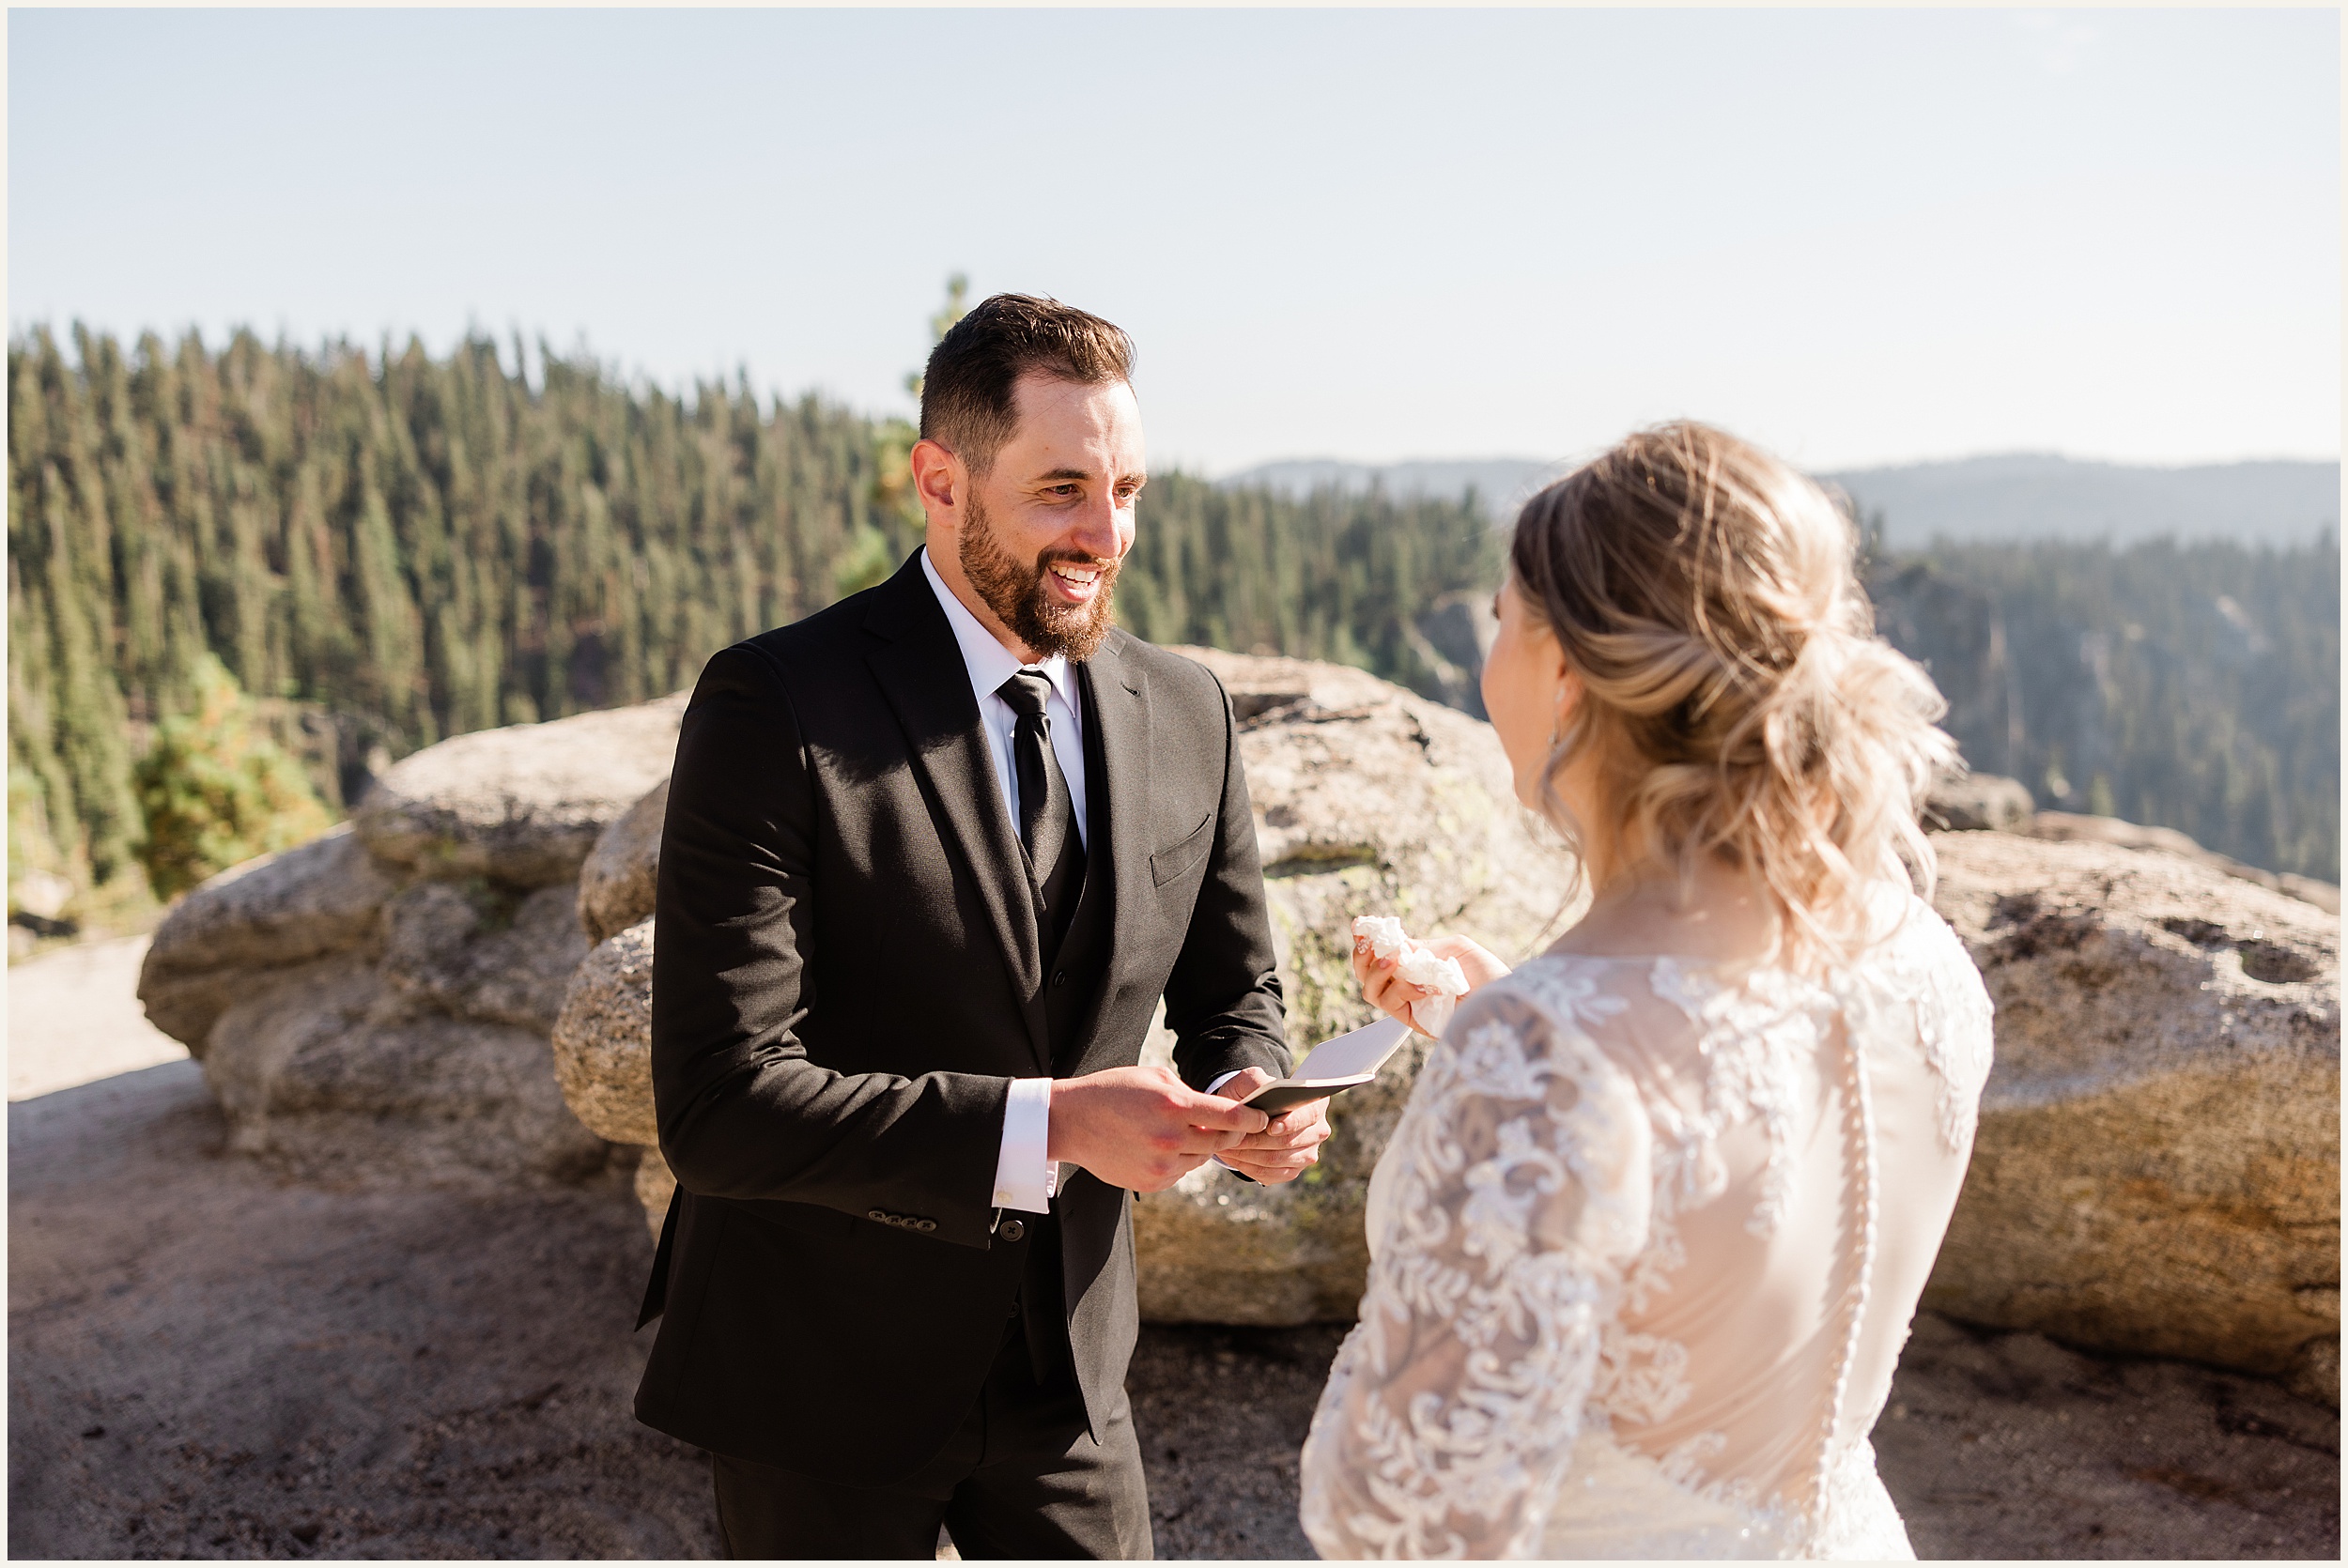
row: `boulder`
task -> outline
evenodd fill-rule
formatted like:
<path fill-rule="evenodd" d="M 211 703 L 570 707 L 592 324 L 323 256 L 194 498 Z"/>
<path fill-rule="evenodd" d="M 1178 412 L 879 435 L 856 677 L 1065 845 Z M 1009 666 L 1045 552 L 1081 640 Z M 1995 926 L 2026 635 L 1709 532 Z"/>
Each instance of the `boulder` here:
<path fill-rule="evenodd" d="M 237 867 L 193 891 L 162 923 L 139 987 L 152 1019 L 198 1055 L 230 1121 L 233 1145 L 321 1174 L 358 1176 L 393 1169 L 429 1176 L 574 1180 L 602 1169 L 610 1148 L 565 1108 L 547 1042 L 571 976 L 589 951 L 573 879 L 597 834 L 622 818 L 671 765 L 682 698 L 626 709 L 464 736 L 418 752 L 390 770 L 353 823 L 293 851 Z"/>
<path fill-rule="evenodd" d="M 1511 800 L 1506 761 L 1489 726 L 1359 671 L 1336 666 L 1182 648 L 1222 678 L 1238 716 L 1293 1048 L 1299 1053 L 1371 1017 L 1351 980 L 1351 918 L 1359 914 L 1397 914 L 1418 934 L 1467 930 L 1516 958 L 1537 951 L 1569 915 L 1571 864 Z M 1334 1107 L 1335 1134 L 1309 1179 L 1273 1190 L 1252 1186 L 1213 1166 L 1197 1172 L 1176 1190 L 1142 1199 L 1135 1214 L 1143 1314 L 1158 1321 L 1293 1324 L 1352 1316 L 1367 1264 L 1362 1220 L 1369 1168 L 1392 1130 L 1423 1052 L 1413 1047 L 1376 1085 L 1347 1094 Z M 630 916 L 638 922 L 606 937 L 574 976 L 552 1037 L 560 1082 L 576 1115 L 604 1136 L 647 1145 L 656 1141 L 649 1076 L 650 891 L 660 810 L 650 798 L 605 832 L 580 877 L 581 921 L 594 932 Z M 639 1167 L 638 1187 L 657 1227 L 673 1181 L 653 1149 Z M 1155 1029 L 1145 1059 L 1165 1058 L 1171 1043 Z"/>
<path fill-rule="evenodd" d="M 173 908 L 157 929 L 141 973 L 138 994 L 154 1024 L 204 1057 L 214 1022 L 239 996 L 249 992 L 255 976 L 374 943 L 380 910 L 398 884 L 375 864 L 346 823 L 297 848 L 245 862 L 209 878 Z"/>
<path fill-rule="evenodd" d="M 1973 774 L 1941 782 L 1930 792 L 1922 819 L 1928 831 L 1983 831 L 2029 832 L 2034 813 L 2033 799 L 2026 786 L 2015 779 L 1983 774 Z"/>
<path fill-rule="evenodd" d="M 520 1026 L 543 1038 L 552 1030 L 567 985 L 590 946 L 576 924 L 574 893 L 557 885 L 517 897 L 492 887 L 422 882 L 394 897 L 383 910 L 382 971 L 387 981 L 423 1006 L 459 1017 Z"/>
<path fill-rule="evenodd" d="M 597 945 L 573 976 L 551 1036 L 558 1084 L 579 1120 L 602 1136 L 620 1143 L 652 1147 L 656 1159 L 658 1137 L 654 1113 L 649 1065 L 653 939 L 653 923 L 648 917 Z"/>
<path fill-rule="evenodd" d="M 2302 1390 L 2337 1400 L 2340 1187 L 2340 929 L 2337 915 L 2229 875 L 2199 855 L 1982 833 L 1939 837 L 1937 906 L 1968 944 L 1997 1006 L 1997 1053 L 1967 1185 L 1924 1299 L 1926 1305 L 1979 1325 L 2038 1330 L 2080 1346 L 2188 1359 L 2293 1379 Z"/>
<path fill-rule="evenodd" d="M 215 1025 L 205 1062 L 207 1080 L 229 1120 L 231 1148 L 269 1157 L 300 1174 L 338 1179 L 389 1173 L 445 1181 L 579 1181 L 603 1171 L 610 1150 L 567 1110 L 552 1076 L 545 1037 L 526 1027 L 449 1015 L 418 1002 L 365 958 L 347 952 L 275 975 L 270 983 L 230 1007 Z"/>
<path fill-rule="evenodd" d="M 657 1245 L 677 1183 L 658 1146 L 643 1147 L 633 1181 L 634 1195 L 642 1210 L 648 1232 Z"/>
<path fill-rule="evenodd" d="M 2287 1377 L 2319 1397 L 2338 1387 L 2339 919 L 2189 854 L 1979 830 L 1940 834 L 1938 906 L 1966 940 L 1998 1003 L 1998 1063 L 1985 1102 L 1974 1165 L 1926 1300 L 1942 1312 L 1986 1325 L 2040 1331 L 2089 1347 L 2182 1357 Z M 1293 1044 L 1299 1051 L 1369 1019 L 1350 977 L 1350 921 L 1360 913 L 1394 914 L 1421 934 L 1466 930 L 1519 959 L 1540 949 L 1573 915 L 1571 865 L 1511 801 L 1506 760 L 1488 726 L 1342 667 L 1184 649 L 1222 677 L 1238 715 Z M 1367 1268 L 1362 1225 L 1367 1177 L 1398 1116 L 1425 1051 L 1414 1043 L 1372 1084 L 1333 1102 L 1334 1136 L 1307 1180 L 1266 1190 L 1209 1164 L 1135 1207 L 1142 1311 L 1154 1321 L 1274 1325 L 1351 1318 Z M 561 1086 L 577 1115 L 601 1136 L 641 1146 L 656 1142 L 649 1081 L 650 899 L 659 811 L 648 800 L 608 828 L 580 881 L 580 921 L 604 938 L 572 978 L 553 1037 Z M 649 1146 L 636 1171 L 648 1224 L 657 1228 L 674 1179 Z M 1161 1022 L 1143 1059 L 1170 1059 Z"/>
<path fill-rule="evenodd" d="M 2312 904 L 2337 916 L 2340 912 L 2340 885 L 2294 873 L 2278 873 L 2246 864 L 2206 849 L 2182 832 L 2171 828 L 2141 825 L 2115 818 L 2055 811 L 2038 812 L 2022 832 L 2054 842 L 2093 842 L 2132 849 L 2155 851 L 2196 861 L 2224 874 Z"/>
<path fill-rule="evenodd" d="M 665 776 L 658 785 L 628 809 L 599 836 L 581 869 L 577 896 L 577 919 L 591 942 L 602 942 L 654 914 L 659 853 L 670 786 Z"/>
<path fill-rule="evenodd" d="M 1222 679 L 1235 708 L 1288 1011 L 1290 1044 L 1298 1057 L 1323 1039 L 1373 1019 L 1352 980 L 1351 920 L 1363 914 L 1398 915 L 1414 935 L 1471 932 L 1514 962 L 1539 951 L 1571 918 L 1576 889 L 1571 858 L 1514 800 L 1508 763 L 1490 725 L 1344 666 L 1182 648 Z M 1245 1182 L 1212 1162 L 1135 1206 L 1141 1313 L 1150 1321 L 1281 1325 L 1352 1318 L 1367 1271 L 1364 1220 L 1368 1176 L 1399 1116 L 1426 1048 L 1415 1037 L 1375 1083 L 1332 1100 L 1333 1133 L 1320 1162 L 1296 1183 L 1268 1188 Z M 1143 1060 L 1170 1060 L 1171 1039 L 1156 1028 Z"/>
<path fill-rule="evenodd" d="M 376 859 L 440 881 L 476 875 L 523 890 L 572 882 L 600 833 L 670 773 L 686 697 L 679 694 L 647 703 L 458 736 L 416 753 L 392 767 L 368 792 L 353 816 L 357 834 Z"/>

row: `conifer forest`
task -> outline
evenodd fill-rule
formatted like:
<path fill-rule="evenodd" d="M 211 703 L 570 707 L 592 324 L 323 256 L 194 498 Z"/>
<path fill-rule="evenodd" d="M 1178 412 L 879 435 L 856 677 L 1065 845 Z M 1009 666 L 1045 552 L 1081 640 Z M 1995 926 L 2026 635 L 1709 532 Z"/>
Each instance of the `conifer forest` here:
<path fill-rule="evenodd" d="M 8 781 L 10 906 L 26 873 L 70 885 L 84 914 L 152 904 L 225 853 L 278 842 L 287 821 L 329 821 L 389 761 L 449 735 L 642 699 L 689 686 L 707 655 L 741 637 L 805 615 L 890 574 L 920 538 L 903 468 L 911 428 L 817 400 L 761 400 L 744 379 L 676 392 L 625 381 L 594 362 L 544 354 L 526 377 L 519 346 L 474 338 L 438 359 L 416 344 L 378 351 L 116 338 L 75 329 L 65 342 L 39 328 L 9 343 Z M 1950 725 L 1977 768 L 2023 777 L 2042 805 L 2173 826 L 2249 863 L 2338 880 L 2340 554 L 2330 541 L 2310 548 L 1969 546 L 1871 563 L 1885 633 L 1932 668 L 1954 703 Z M 1475 711 L 1475 626 L 1502 569 L 1504 542 L 1470 495 L 1449 501 L 1227 488 L 1178 472 L 1153 475 L 1116 597 L 1120 623 L 1144 638 L 1339 660 Z"/>

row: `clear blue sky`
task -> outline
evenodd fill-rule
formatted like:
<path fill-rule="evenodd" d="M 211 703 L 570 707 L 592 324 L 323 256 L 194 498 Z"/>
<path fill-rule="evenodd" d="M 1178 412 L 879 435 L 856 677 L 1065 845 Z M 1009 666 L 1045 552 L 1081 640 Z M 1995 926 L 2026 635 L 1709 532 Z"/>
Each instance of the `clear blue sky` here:
<path fill-rule="evenodd" d="M 1153 461 L 1220 472 L 1272 457 L 1568 456 L 1675 413 L 1715 420 L 1821 469 L 2022 448 L 2145 462 L 2338 453 L 2340 430 L 2340 27 L 2333 11 L 16 11 L 8 15 L 8 305 L 12 328 L 80 320 L 122 333 L 244 324 L 300 342 L 520 330 L 672 386 L 742 365 L 757 386 L 900 412 L 948 272 L 1082 303 L 1134 332 Z"/>

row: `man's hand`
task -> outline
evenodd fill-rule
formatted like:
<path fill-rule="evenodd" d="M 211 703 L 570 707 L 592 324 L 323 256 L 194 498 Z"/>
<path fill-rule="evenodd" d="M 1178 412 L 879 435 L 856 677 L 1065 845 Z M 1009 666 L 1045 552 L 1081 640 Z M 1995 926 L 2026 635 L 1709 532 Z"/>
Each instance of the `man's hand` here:
<path fill-rule="evenodd" d="M 1264 1131 L 1270 1122 L 1264 1113 L 1188 1088 L 1173 1071 L 1162 1067 L 1134 1067 L 1110 1069 L 1052 1083 L 1048 1125 L 1047 1158 L 1075 1163 L 1108 1184 L 1142 1192 L 1163 1191 L 1209 1158 Z"/>
<path fill-rule="evenodd" d="M 1265 1185 L 1290 1182 L 1318 1161 L 1319 1146 L 1330 1136 L 1326 1099 L 1293 1107 L 1274 1119 L 1262 1131 L 1246 1137 L 1220 1154 L 1224 1163 Z M 1275 1079 L 1262 1068 L 1250 1066 L 1226 1081 L 1215 1092 L 1233 1099 L 1244 1099 Z"/>

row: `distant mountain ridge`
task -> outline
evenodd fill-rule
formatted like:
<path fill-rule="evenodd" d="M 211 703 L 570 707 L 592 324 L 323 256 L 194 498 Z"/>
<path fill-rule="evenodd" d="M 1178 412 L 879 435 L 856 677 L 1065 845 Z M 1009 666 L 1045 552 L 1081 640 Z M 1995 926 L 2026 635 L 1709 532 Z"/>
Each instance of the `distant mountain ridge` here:
<path fill-rule="evenodd" d="M 2340 512 L 2340 466 L 2337 461 L 2269 460 L 2181 467 L 2104 463 L 2043 453 L 2007 453 L 1819 474 L 1849 494 L 1864 517 L 1883 516 L 1886 545 L 1909 549 L 1931 543 L 2110 542 L 2124 546 L 2155 538 L 2283 546 L 2307 544 L 2326 530 L 2337 537 Z M 1219 481 L 1227 488 L 1259 486 L 1294 497 L 1329 485 L 1352 495 L 1381 484 L 1390 495 L 1454 498 L 1472 487 L 1490 516 L 1506 520 L 1539 486 L 1569 470 L 1571 464 L 1512 456 L 1370 465 L 1329 459 L 1293 459 L 1262 464 Z"/>

